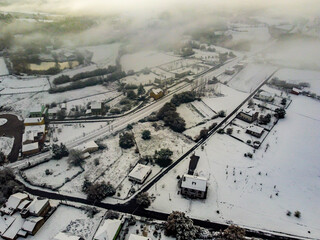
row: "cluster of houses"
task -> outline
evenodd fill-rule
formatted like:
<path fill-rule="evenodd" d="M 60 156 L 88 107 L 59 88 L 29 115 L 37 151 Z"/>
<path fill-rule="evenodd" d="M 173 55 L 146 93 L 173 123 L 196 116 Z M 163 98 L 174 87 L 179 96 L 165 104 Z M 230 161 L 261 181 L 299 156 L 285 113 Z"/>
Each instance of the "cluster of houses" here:
<path fill-rule="evenodd" d="M 47 132 L 46 130 L 45 119 L 47 118 L 48 114 L 48 110 L 49 109 L 44 106 L 39 106 L 32 109 L 31 109 L 29 117 L 24 120 L 24 124 L 25 128 L 24 133 L 22 139 L 22 154 L 23 156 L 27 156 L 32 155 L 38 153 L 41 149 L 45 140 Z"/>
<path fill-rule="evenodd" d="M 263 135 L 264 131 L 264 128 L 254 125 L 253 122 L 254 122 L 258 119 L 259 115 L 259 112 L 251 108 L 245 108 L 247 109 L 243 109 L 242 111 L 238 113 L 236 117 L 239 119 L 248 123 L 250 123 L 251 124 L 247 127 L 246 132 L 247 133 L 255 137 L 259 138 Z"/>
<path fill-rule="evenodd" d="M 19 192 L 10 196 L 6 203 L 1 207 L 0 212 L 1 213 L 0 220 L 0 235 L 3 239 L 10 240 L 14 240 L 20 237 L 25 238 L 30 235 L 34 236 L 39 230 L 55 209 L 51 207 L 49 199 L 37 197 L 31 198 L 28 194 Z"/>

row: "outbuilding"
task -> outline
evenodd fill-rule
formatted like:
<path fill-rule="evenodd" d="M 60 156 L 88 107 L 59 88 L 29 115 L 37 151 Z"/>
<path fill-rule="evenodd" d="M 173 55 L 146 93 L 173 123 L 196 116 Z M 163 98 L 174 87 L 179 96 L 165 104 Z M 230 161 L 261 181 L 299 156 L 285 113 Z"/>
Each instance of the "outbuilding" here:
<path fill-rule="evenodd" d="M 27 156 L 35 154 L 39 152 L 40 151 L 39 148 L 39 143 L 37 142 L 33 143 L 31 143 L 23 145 L 22 146 L 22 154 L 23 156 Z"/>
<path fill-rule="evenodd" d="M 259 138 L 263 135 L 264 131 L 264 129 L 258 126 L 253 125 L 249 126 L 246 130 L 246 134 L 247 133 L 255 137 Z"/>
<path fill-rule="evenodd" d="M 151 173 L 152 171 L 150 166 L 148 166 L 138 163 L 130 173 L 128 177 L 129 177 L 129 180 L 142 184 L 147 178 Z"/>

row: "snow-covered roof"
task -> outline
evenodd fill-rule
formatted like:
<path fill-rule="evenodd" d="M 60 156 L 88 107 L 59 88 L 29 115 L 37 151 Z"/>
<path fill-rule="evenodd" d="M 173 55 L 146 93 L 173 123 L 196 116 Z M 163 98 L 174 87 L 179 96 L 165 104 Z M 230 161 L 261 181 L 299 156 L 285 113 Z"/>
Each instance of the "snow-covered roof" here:
<path fill-rule="evenodd" d="M 85 152 L 91 149 L 95 149 L 99 147 L 94 141 L 91 141 L 87 142 L 76 147 L 74 149 L 84 152 Z"/>
<path fill-rule="evenodd" d="M 67 233 L 61 232 L 60 232 L 52 239 L 55 240 L 80 240 L 81 238 L 82 237 L 74 236 L 72 235 Z"/>
<path fill-rule="evenodd" d="M 100 110 L 102 109 L 102 103 L 100 102 L 93 102 L 91 105 L 91 109 Z"/>
<path fill-rule="evenodd" d="M 3 215 L 5 216 L 0 216 L 0 235 L 4 233 L 15 220 L 15 218 L 14 217 L 7 215 Z"/>
<path fill-rule="evenodd" d="M 143 180 L 146 175 L 150 173 L 151 168 L 152 167 L 148 166 L 138 163 L 131 172 L 130 171 L 129 177 L 136 179 Z"/>
<path fill-rule="evenodd" d="M 256 112 L 254 109 L 248 108 L 246 108 L 242 110 L 242 112 L 249 116 L 253 116 Z"/>
<path fill-rule="evenodd" d="M 44 133 L 45 131 L 45 126 L 44 124 L 42 125 L 37 125 L 29 126 L 25 126 L 25 133 L 28 132 L 34 132 L 38 134 L 39 133 Z"/>
<path fill-rule="evenodd" d="M 272 97 L 270 98 L 274 97 L 274 94 L 271 93 L 266 91 L 261 91 L 258 95 L 262 97 L 268 98 Z"/>
<path fill-rule="evenodd" d="M 57 108 L 51 108 L 53 109 L 49 109 L 48 112 L 50 114 L 55 114 L 59 111 L 58 110 Z"/>
<path fill-rule="evenodd" d="M 25 220 L 23 219 L 19 213 L 17 213 L 13 216 L 15 220 L 13 222 L 5 232 L 1 236 L 6 239 L 15 239 L 22 226 L 23 225 Z"/>
<path fill-rule="evenodd" d="M 297 88 L 292 88 L 292 91 L 299 93 L 300 93 L 302 92 L 303 91 Z"/>
<path fill-rule="evenodd" d="M 43 217 L 28 217 L 22 226 L 22 230 L 24 230 L 28 232 L 32 232 L 38 223 L 39 221 L 43 220 Z"/>
<path fill-rule="evenodd" d="M 250 131 L 261 134 L 264 130 L 264 129 L 258 126 L 254 125 L 249 125 L 251 126 L 247 127 L 247 130 Z"/>
<path fill-rule="evenodd" d="M 26 118 L 24 121 L 25 125 L 27 122 L 27 124 L 31 124 L 40 123 L 44 121 L 44 118 L 42 117 L 38 118 Z"/>
<path fill-rule="evenodd" d="M 33 143 L 22 145 L 22 151 L 23 153 L 26 152 L 34 150 L 39 149 L 39 146 L 37 142 Z"/>
<path fill-rule="evenodd" d="M 37 197 L 35 198 L 34 198 L 30 205 L 26 208 L 28 209 L 30 213 L 32 213 L 36 215 L 38 215 L 41 211 L 46 205 L 49 201 L 48 199 L 42 199 Z"/>
<path fill-rule="evenodd" d="M 22 210 L 24 208 L 29 204 L 32 202 L 28 200 L 23 200 L 19 205 L 17 208 L 18 210 Z"/>
<path fill-rule="evenodd" d="M 137 235 L 133 234 L 130 234 L 129 239 L 127 240 L 151 240 L 151 238 Z"/>
<path fill-rule="evenodd" d="M 200 191 L 206 191 L 207 183 L 207 179 L 203 177 L 194 176 L 192 175 L 184 174 L 182 178 L 181 186 L 182 188 L 186 188 L 195 190 Z"/>
<path fill-rule="evenodd" d="M 35 106 L 31 108 L 30 113 L 36 113 L 40 112 L 41 114 L 42 110 L 42 106 L 40 105 L 36 106 Z"/>
<path fill-rule="evenodd" d="M 100 226 L 95 235 L 94 240 L 113 240 L 118 230 L 121 225 L 121 220 L 115 220 L 107 219 L 102 226 Z"/>
<path fill-rule="evenodd" d="M 154 89 L 152 89 L 152 92 L 157 95 L 158 93 L 159 95 L 162 91 L 162 89 L 158 88 Z"/>
<path fill-rule="evenodd" d="M 18 193 L 13 194 L 11 195 L 6 203 L 6 207 L 9 208 L 11 208 L 16 209 L 22 201 L 28 198 L 28 195 L 27 194 L 18 192 Z"/>

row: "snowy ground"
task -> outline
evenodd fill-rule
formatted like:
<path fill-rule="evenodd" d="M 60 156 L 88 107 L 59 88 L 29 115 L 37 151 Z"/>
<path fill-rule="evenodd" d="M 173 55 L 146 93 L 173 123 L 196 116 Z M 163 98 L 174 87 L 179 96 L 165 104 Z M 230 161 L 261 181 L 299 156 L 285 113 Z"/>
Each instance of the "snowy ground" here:
<path fill-rule="evenodd" d="M 113 44 L 109 44 L 94 46 L 82 47 L 78 50 L 85 50 L 89 51 L 93 53 L 92 62 L 94 62 L 99 68 L 107 67 L 110 65 L 115 65 L 116 63 L 116 58 L 118 57 L 118 53 L 120 45 L 119 43 L 115 43 Z"/>
<path fill-rule="evenodd" d="M 298 84 L 299 83 L 305 82 L 310 84 L 310 88 L 306 88 L 303 90 L 307 91 L 311 91 L 317 94 L 318 95 L 320 95 L 320 71 L 312 71 L 296 69 L 285 68 L 280 70 L 275 74 L 275 77 L 277 77 L 281 80 L 288 81 L 286 82 Z"/>
<path fill-rule="evenodd" d="M 6 125 L 7 119 L 0 118 L 0 126 L 4 125 L 5 123 Z"/>
<path fill-rule="evenodd" d="M 4 153 L 4 155 L 8 156 L 7 155 L 11 152 L 13 146 L 14 140 L 14 138 L 8 137 L 0 137 L 0 151 Z"/>
<path fill-rule="evenodd" d="M 67 159 L 68 158 L 64 158 L 60 160 L 51 160 L 47 162 L 41 164 L 30 169 L 25 170 L 24 172 L 27 178 L 32 182 L 38 184 L 36 185 L 44 184 L 50 187 L 55 188 L 59 187 L 65 182 L 66 178 L 71 178 L 80 172 L 81 172 L 81 168 L 77 167 L 69 166 Z M 48 169 L 51 173 L 50 175 L 46 175 L 45 171 Z"/>
<path fill-rule="evenodd" d="M 50 125 L 50 128 L 52 128 L 52 138 L 57 138 L 59 144 L 60 142 L 65 143 L 69 143 L 81 137 L 85 136 L 85 135 L 95 131 L 100 131 L 100 129 L 108 125 L 108 123 L 78 123 L 74 124 L 54 124 Z"/>
<path fill-rule="evenodd" d="M 141 74 L 137 74 L 130 76 L 128 76 L 122 79 L 121 78 L 121 82 L 128 84 L 140 85 L 140 84 L 144 85 L 149 84 L 153 84 L 155 79 L 155 78 L 159 78 L 158 76 L 153 73 L 147 74 L 139 73 Z"/>
<path fill-rule="evenodd" d="M 168 55 L 164 53 L 153 51 L 141 51 L 143 52 L 138 52 L 136 53 L 123 55 L 120 62 L 122 67 L 124 71 L 132 70 L 137 71 L 139 71 L 147 67 L 151 68 L 159 65 L 179 59 L 179 57 L 173 56 Z"/>
<path fill-rule="evenodd" d="M 229 86 L 240 91 L 247 92 L 251 92 L 258 87 L 259 84 L 261 83 L 275 71 L 276 69 L 275 67 L 266 65 L 258 64 L 248 64 L 246 68 L 245 68 L 230 81 L 228 83 Z"/>
<path fill-rule="evenodd" d="M 200 123 L 204 121 L 205 119 L 202 115 L 197 112 L 193 106 L 189 103 L 187 104 L 181 104 L 177 109 L 177 111 L 184 120 L 185 120 L 186 124 L 186 128 L 190 128 L 195 126 Z"/>
<path fill-rule="evenodd" d="M 9 72 L 6 65 L 3 57 L 0 57 L 0 76 L 9 74 Z"/>
<path fill-rule="evenodd" d="M 221 110 L 225 110 L 227 114 L 229 113 L 237 107 L 248 95 L 247 93 L 244 93 L 231 88 L 225 85 L 218 83 L 214 85 L 212 91 L 206 93 L 206 97 L 202 98 L 203 102 L 207 104 L 208 106 L 216 112 L 218 112 Z M 212 94 L 215 93 L 220 95 L 216 96 Z"/>
<path fill-rule="evenodd" d="M 81 210 L 76 208 L 63 205 L 60 205 L 50 218 L 48 219 L 42 227 L 36 234 L 35 236 L 29 236 L 25 239 L 40 240 L 46 240 L 53 239 L 59 232 L 64 231 L 77 236 L 81 236 L 85 239 L 92 239 L 95 233 L 97 227 L 102 216 L 101 212 L 94 216 L 94 218 L 89 218 L 84 210 Z M 21 240 L 25 238 L 17 238 Z"/>
<path fill-rule="evenodd" d="M 280 121 L 271 132 L 261 147 L 254 154 L 252 148 L 226 135 L 216 134 L 208 140 L 203 151 L 197 149 L 196 153 L 201 157 L 197 169 L 197 174 L 208 178 L 209 192 L 206 200 L 189 200 L 177 195 L 178 190 L 176 176 L 187 172 L 189 160 L 185 160 L 172 171 L 157 183 L 157 185 L 165 184 L 166 188 L 156 191 L 154 186 L 149 192 L 158 196 L 150 208 L 159 211 L 171 212 L 173 210 L 182 210 L 193 217 L 221 222 L 231 222 L 253 228 L 284 232 L 309 237 L 317 238 L 320 234 L 320 224 L 318 203 L 320 199 L 320 190 L 318 182 L 320 171 L 318 157 L 320 153 L 318 147 L 320 143 L 319 130 L 320 113 L 319 102 L 302 96 L 294 96 L 293 101 L 287 112 L 286 118 Z M 301 212 L 301 219 L 294 217 L 293 213 L 297 210 Z M 246 152 L 253 153 L 253 159 L 243 157 Z M 291 217 L 286 215 L 287 211 L 293 212 Z M 220 210 L 220 214 L 216 214 L 216 210 Z"/>

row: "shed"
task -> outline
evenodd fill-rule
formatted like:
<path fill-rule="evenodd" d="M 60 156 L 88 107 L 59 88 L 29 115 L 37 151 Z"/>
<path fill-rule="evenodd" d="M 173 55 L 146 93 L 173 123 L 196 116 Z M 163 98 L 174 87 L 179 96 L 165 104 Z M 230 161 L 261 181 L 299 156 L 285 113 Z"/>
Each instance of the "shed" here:
<path fill-rule="evenodd" d="M 146 179 L 151 173 L 152 171 L 150 166 L 148 166 L 138 163 L 130 173 L 129 176 L 129 180 L 140 183 L 143 183 Z"/>
<path fill-rule="evenodd" d="M 99 227 L 94 237 L 94 240 L 112 240 L 116 239 L 121 229 L 122 223 L 122 221 L 117 219 L 113 220 L 109 219 L 107 219 L 102 226 Z"/>
<path fill-rule="evenodd" d="M 258 138 L 259 138 L 263 135 L 264 131 L 264 129 L 258 126 L 252 125 L 251 125 L 246 129 L 246 133 L 247 133 Z"/>
<path fill-rule="evenodd" d="M 35 154 L 39 152 L 39 146 L 38 142 L 34 142 L 36 143 L 31 143 L 23 145 L 22 146 L 22 154 L 25 156 L 31 155 Z"/>

